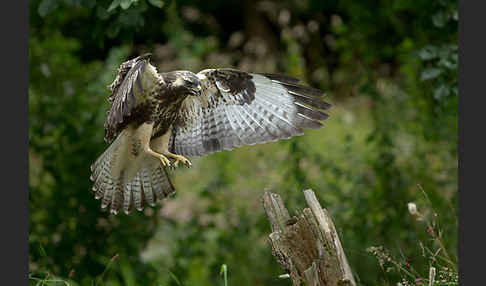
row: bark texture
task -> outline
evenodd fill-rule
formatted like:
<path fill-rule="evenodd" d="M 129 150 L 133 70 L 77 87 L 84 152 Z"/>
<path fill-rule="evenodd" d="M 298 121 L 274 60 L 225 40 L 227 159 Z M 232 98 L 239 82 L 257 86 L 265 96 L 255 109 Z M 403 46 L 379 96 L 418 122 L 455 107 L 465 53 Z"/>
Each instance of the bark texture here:
<path fill-rule="evenodd" d="M 266 215 L 270 222 L 272 231 L 269 237 L 273 255 L 289 275 L 294 286 L 301 285 L 320 286 L 350 285 L 355 286 L 356 284 L 332 220 L 326 210 L 322 208 L 312 190 L 305 190 L 304 194 L 308 207 L 295 216 L 290 216 L 279 195 L 266 190 L 262 200 Z"/>

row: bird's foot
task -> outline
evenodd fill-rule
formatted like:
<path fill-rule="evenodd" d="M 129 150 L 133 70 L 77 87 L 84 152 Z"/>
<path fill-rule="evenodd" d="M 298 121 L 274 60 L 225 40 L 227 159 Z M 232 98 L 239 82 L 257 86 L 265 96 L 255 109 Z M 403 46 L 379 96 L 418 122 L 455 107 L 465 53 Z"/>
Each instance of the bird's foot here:
<path fill-rule="evenodd" d="M 175 159 L 176 160 L 173 165 L 174 167 L 178 167 L 178 163 L 181 162 L 188 168 L 192 166 L 191 162 L 186 158 L 183 156 L 175 154 L 170 153 L 166 155 L 168 156 Z"/>
<path fill-rule="evenodd" d="M 157 154 L 153 156 L 157 157 L 160 160 L 162 165 L 164 166 L 171 167 L 171 162 L 168 158 L 161 154 L 155 153 Z"/>

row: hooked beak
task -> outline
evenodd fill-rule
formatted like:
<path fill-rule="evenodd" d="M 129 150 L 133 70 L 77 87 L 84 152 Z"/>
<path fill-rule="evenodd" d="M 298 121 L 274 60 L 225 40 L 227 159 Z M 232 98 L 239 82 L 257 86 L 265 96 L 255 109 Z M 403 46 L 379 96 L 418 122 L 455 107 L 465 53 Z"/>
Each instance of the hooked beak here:
<path fill-rule="evenodd" d="M 142 55 L 141 56 L 142 59 L 150 58 L 152 55 L 152 53 L 146 53 Z"/>
<path fill-rule="evenodd" d="M 148 63 L 150 60 L 151 55 L 152 57 L 152 53 L 146 53 L 144 54 L 140 56 L 139 55 L 139 60 L 147 60 Z"/>
<path fill-rule="evenodd" d="M 199 85 L 195 88 L 191 89 L 192 91 L 192 95 L 195 96 L 201 96 L 202 92 L 202 88 L 200 84 L 197 84 Z"/>

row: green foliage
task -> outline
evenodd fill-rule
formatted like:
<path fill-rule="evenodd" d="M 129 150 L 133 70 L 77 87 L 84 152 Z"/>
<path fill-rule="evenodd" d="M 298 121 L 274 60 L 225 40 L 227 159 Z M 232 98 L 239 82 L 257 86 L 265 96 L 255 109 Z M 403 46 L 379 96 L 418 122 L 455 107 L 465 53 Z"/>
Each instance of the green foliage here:
<path fill-rule="evenodd" d="M 110 217 L 105 213 L 100 212 L 98 201 L 93 200 L 89 178 L 89 164 L 103 151 L 102 132 L 105 110 L 107 109 L 106 86 L 113 77 L 117 66 L 127 55 L 128 49 L 122 46 L 111 51 L 105 63 L 94 61 L 89 64 L 82 64 L 75 53 L 80 49 L 80 42 L 63 36 L 54 29 L 45 41 L 35 34 L 31 34 L 29 56 L 30 70 L 29 105 L 30 120 L 29 135 L 30 179 L 29 213 L 30 227 L 29 241 L 31 269 L 48 270 L 62 276 L 75 269 L 77 278 L 84 283 L 93 280 L 115 253 L 120 253 L 121 258 L 134 265 L 137 272 L 146 274 L 142 276 L 148 277 L 152 269 L 144 267 L 137 255 L 155 230 L 159 220 L 138 214 L 130 217 Z M 121 245 L 116 241 L 125 241 Z M 45 37 L 47 32 L 43 30 Z"/>
<path fill-rule="evenodd" d="M 73 285 L 279 285 L 289 285 L 289 281 L 277 279 L 283 272 L 273 258 L 266 237 L 271 231 L 259 201 L 265 187 L 280 193 L 292 211 L 305 206 L 301 190 L 311 187 L 334 218 L 353 271 L 362 285 L 382 283 L 394 285 L 403 278 L 400 271 L 384 272 L 365 249 L 382 244 L 403 268 L 411 261 L 415 271 L 425 278 L 431 265 L 429 257 L 422 257 L 419 241 L 427 241 L 430 237 L 423 225 L 410 218 L 405 203 L 418 200 L 417 184 L 423 186 L 440 220 L 441 243 L 455 262 L 457 254 L 457 41 L 457 1 L 442 0 L 432 1 L 353 1 L 268 1 L 255 4 L 251 1 L 234 1 L 76 0 L 36 0 L 30 2 L 29 98 L 30 222 L 29 234 L 31 285 L 63 283 L 51 280 L 61 280 Z M 90 189 L 89 166 L 107 146 L 103 142 L 103 125 L 108 107 L 106 86 L 112 81 L 118 64 L 127 58 L 151 51 L 160 71 L 183 69 L 197 70 L 213 67 L 233 67 L 250 71 L 286 73 L 329 92 L 329 100 L 334 106 L 324 129 L 307 131 L 305 136 L 258 146 L 248 146 L 194 160 L 191 170 L 171 171 L 178 194 L 157 207 L 129 215 L 112 216 L 102 212 Z M 438 276 L 451 274 L 434 263 Z M 222 264 L 232 272 L 221 278 Z M 427 246 L 433 253 L 438 245 L 433 242 Z"/>
<path fill-rule="evenodd" d="M 420 203 L 420 208 L 413 202 L 408 203 L 408 209 L 417 226 L 417 232 L 427 233 L 427 239 L 417 239 L 416 258 L 412 259 L 403 257 L 403 252 L 401 257 L 397 259 L 387 250 L 381 246 L 377 247 L 373 246 L 366 250 L 376 258 L 385 277 L 383 283 L 385 285 L 393 284 L 388 279 L 389 273 L 397 274 L 401 277 L 400 281 L 401 285 L 415 285 L 427 282 L 428 285 L 458 285 L 458 261 L 456 256 L 451 257 L 444 241 L 446 237 L 442 231 L 442 226 L 440 222 L 443 221 L 442 215 L 436 212 L 432 204 L 424 190 L 419 186 L 424 196 L 419 199 Z M 420 263 L 426 264 L 424 267 Z"/>
<path fill-rule="evenodd" d="M 121 7 L 121 9 L 126 10 L 132 6 L 132 4 L 136 4 L 141 1 L 137 0 L 113 0 L 113 1 L 110 5 L 107 10 L 107 12 L 110 12 L 119 7 Z M 148 0 L 148 4 L 149 3 L 154 6 L 160 8 L 164 5 L 164 2 L 161 0 Z"/>
<path fill-rule="evenodd" d="M 227 277 L 227 266 L 228 265 L 224 264 L 221 266 L 220 275 L 221 276 L 222 276 L 224 280 L 224 286 L 228 286 Z"/>

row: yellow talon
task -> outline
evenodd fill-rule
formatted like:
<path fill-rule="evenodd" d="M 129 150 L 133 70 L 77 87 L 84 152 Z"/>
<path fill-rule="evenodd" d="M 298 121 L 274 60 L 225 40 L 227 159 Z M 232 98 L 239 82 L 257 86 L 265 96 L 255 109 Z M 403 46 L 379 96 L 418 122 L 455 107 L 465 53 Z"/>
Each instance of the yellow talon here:
<path fill-rule="evenodd" d="M 148 149 L 147 152 L 148 153 L 153 156 L 159 159 L 160 160 L 162 165 L 170 167 L 171 166 L 171 162 L 167 157 L 162 154 L 152 151 L 154 150 Z"/>
<path fill-rule="evenodd" d="M 167 166 L 169 167 L 171 166 L 171 162 L 168 158 L 163 155 L 159 154 L 159 156 L 157 156 L 161 162 L 163 166 Z"/>
<path fill-rule="evenodd" d="M 168 156 L 175 159 L 176 161 L 174 163 L 174 167 L 178 167 L 178 163 L 181 162 L 186 166 L 189 168 L 192 165 L 190 161 L 186 158 L 180 155 L 178 155 L 170 153 L 166 155 Z"/>

